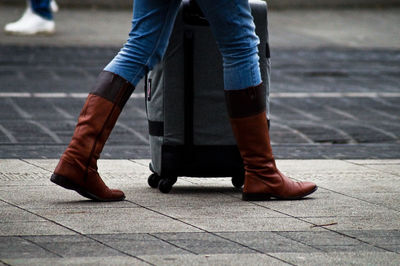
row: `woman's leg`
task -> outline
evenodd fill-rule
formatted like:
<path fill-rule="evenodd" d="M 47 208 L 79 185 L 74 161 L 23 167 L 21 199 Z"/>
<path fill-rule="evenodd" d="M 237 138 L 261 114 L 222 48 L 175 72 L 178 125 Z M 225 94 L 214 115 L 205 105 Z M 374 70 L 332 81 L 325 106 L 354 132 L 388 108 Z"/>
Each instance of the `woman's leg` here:
<path fill-rule="evenodd" d="M 31 7 L 34 13 L 48 20 L 52 20 L 53 18 L 53 16 L 50 4 L 50 0 L 30 0 L 31 2 Z"/>
<path fill-rule="evenodd" d="M 7 24 L 4 29 L 6 33 L 13 34 L 25 35 L 46 34 L 53 34 L 55 31 L 55 25 L 50 5 L 50 0 L 31 0 L 28 2 L 28 6 L 22 17 L 18 21 L 11 23 Z"/>
<path fill-rule="evenodd" d="M 255 86 L 261 83 L 261 77 L 258 60 L 259 61 L 257 45 L 259 44 L 259 39 L 255 32 L 255 27 L 249 7 L 248 0 L 222 0 L 218 1 L 210 0 L 196 0 L 211 25 L 211 28 L 218 44 L 219 49 L 223 57 L 224 79 L 225 90 L 238 90 L 252 86 Z"/>
<path fill-rule="evenodd" d="M 97 160 L 124 106 L 128 100 L 138 82 L 143 76 L 146 70 L 152 68 L 161 58 L 165 50 L 175 17 L 181 0 L 135 0 L 133 25 L 129 40 L 117 55 L 99 76 L 95 86 L 89 95 L 79 117 L 71 142 L 62 156 L 52 176 L 51 181 L 65 188 L 74 190 L 83 196 L 97 201 L 113 201 L 122 200 L 126 197 L 122 191 L 109 189 L 102 180 L 97 171 Z"/>
<path fill-rule="evenodd" d="M 259 40 L 255 33 L 255 28 L 248 0 L 197 0 L 210 23 L 223 58 L 225 93 L 229 116 L 232 127 L 245 167 L 245 180 L 243 195 L 243 200 L 264 200 L 274 197 L 284 199 L 298 199 L 310 194 L 317 189 L 316 185 L 310 182 L 295 182 L 285 176 L 277 169 L 271 148 L 266 115 L 266 107 L 265 96 L 259 68 L 257 47 Z"/>
<path fill-rule="evenodd" d="M 181 0 L 135 0 L 134 5 L 132 25 L 132 29 L 129 35 L 129 39 L 117 55 L 103 70 L 112 72 L 124 78 L 135 87 L 144 75 L 146 71 L 150 70 L 160 61 L 166 50 L 168 45 L 169 37 L 171 33 Z"/>

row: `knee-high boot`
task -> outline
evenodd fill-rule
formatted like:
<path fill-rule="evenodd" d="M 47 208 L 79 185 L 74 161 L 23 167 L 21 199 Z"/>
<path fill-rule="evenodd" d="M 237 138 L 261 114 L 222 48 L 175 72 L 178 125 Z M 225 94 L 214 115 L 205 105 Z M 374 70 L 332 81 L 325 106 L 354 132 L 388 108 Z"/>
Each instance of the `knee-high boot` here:
<path fill-rule="evenodd" d="M 51 181 L 65 188 L 74 190 L 83 196 L 96 201 L 117 201 L 122 200 L 126 197 L 123 192 L 119 190 L 109 189 L 105 184 L 99 175 L 97 169 L 97 161 L 104 146 L 125 104 L 134 90 L 134 87 L 127 81 L 121 77 L 110 72 L 102 71 L 98 78 L 95 87 L 90 93 L 79 116 L 78 121 L 71 142 L 61 157 L 60 160 L 51 177 Z"/>
<path fill-rule="evenodd" d="M 225 91 L 227 106 L 231 124 L 236 141 L 242 158 L 244 162 L 245 172 L 245 181 L 242 196 L 243 200 L 267 200 L 272 197 L 282 199 L 299 199 L 308 195 L 316 191 L 317 187 L 313 182 L 296 182 L 288 178 L 277 169 L 272 152 L 266 116 L 266 107 L 264 90 L 262 90 L 262 84 L 259 85 L 241 90 L 235 90 Z"/>

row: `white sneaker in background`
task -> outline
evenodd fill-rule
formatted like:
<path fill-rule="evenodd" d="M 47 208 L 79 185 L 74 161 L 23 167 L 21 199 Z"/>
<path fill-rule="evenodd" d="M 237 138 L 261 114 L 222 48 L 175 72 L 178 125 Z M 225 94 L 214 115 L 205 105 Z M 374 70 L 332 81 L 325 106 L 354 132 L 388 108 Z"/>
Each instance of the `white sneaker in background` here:
<path fill-rule="evenodd" d="M 49 20 L 45 19 L 38 15 L 34 13 L 30 7 L 28 6 L 22 17 L 16 22 L 7 24 L 4 29 L 6 33 L 10 34 L 23 35 L 47 34 L 53 34 L 55 31 L 55 24 L 53 20 Z"/>
<path fill-rule="evenodd" d="M 50 4 L 51 10 L 54 14 L 55 13 L 59 11 L 59 7 L 55 0 L 51 0 Z"/>

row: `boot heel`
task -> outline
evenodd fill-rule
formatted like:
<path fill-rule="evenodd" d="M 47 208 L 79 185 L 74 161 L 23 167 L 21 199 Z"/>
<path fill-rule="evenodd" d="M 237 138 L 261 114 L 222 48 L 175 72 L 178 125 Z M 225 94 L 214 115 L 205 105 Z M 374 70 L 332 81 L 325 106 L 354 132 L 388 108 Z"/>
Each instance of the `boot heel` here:
<path fill-rule="evenodd" d="M 271 195 L 267 194 L 262 194 L 246 193 L 242 193 L 242 200 L 245 201 L 264 201 L 269 200 L 271 199 Z"/>
<path fill-rule="evenodd" d="M 52 182 L 64 188 L 76 191 L 76 192 L 85 197 L 96 201 L 106 201 L 88 192 L 84 189 L 78 185 L 71 181 L 66 178 L 66 177 L 54 174 L 53 173 L 50 179 L 51 181 Z"/>
<path fill-rule="evenodd" d="M 64 188 L 72 190 L 75 190 L 79 187 L 73 183 L 63 176 L 58 175 L 54 174 L 51 175 L 50 181 Z"/>
<path fill-rule="evenodd" d="M 64 176 L 60 175 L 52 174 L 50 180 L 52 182 L 64 188 L 74 190 L 86 198 L 91 199 L 97 201 L 106 201 L 90 193 L 83 188 L 71 181 L 67 178 Z"/>
<path fill-rule="evenodd" d="M 52 174 L 51 179 L 50 177 L 51 182 L 52 182 L 64 188 L 76 191 L 78 193 L 84 197 L 91 199 L 95 201 L 117 201 L 124 200 L 125 196 L 123 195 L 122 197 L 113 199 L 107 199 L 101 198 L 87 191 L 87 190 L 71 181 L 67 178 L 63 176 Z"/>

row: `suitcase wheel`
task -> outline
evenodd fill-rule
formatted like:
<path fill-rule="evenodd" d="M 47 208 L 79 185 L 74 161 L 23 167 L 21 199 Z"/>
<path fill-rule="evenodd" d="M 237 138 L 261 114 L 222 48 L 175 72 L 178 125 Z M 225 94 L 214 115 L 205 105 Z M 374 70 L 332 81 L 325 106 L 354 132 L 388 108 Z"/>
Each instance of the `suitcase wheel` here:
<path fill-rule="evenodd" d="M 163 179 L 160 176 L 154 173 L 152 174 L 148 177 L 148 183 L 151 188 L 157 188 L 161 179 Z"/>
<path fill-rule="evenodd" d="M 177 177 L 170 177 L 166 178 L 163 178 L 159 181 L 158 186 L 160 192 L 165 193 L 169 193 L 171 191 L 172 187 L 176 182 L 177 181 Z"/>
<path fill-rule="evenodd" d="M 244 183 L 244 176 L 240 175 L 236 176 L 233 176 L 231 181 L 232 181 L 233 186 L 236 188 L 241 189 L 243 187 Z"/>

